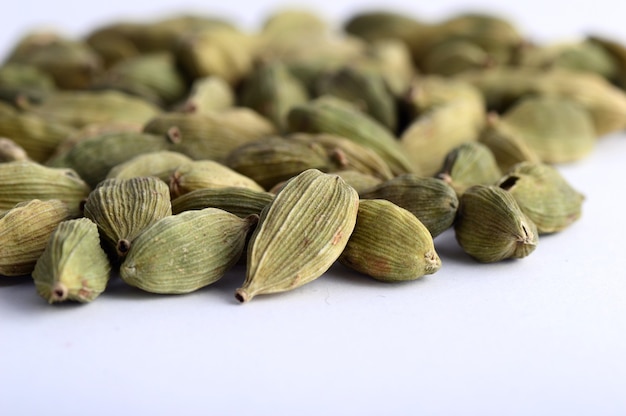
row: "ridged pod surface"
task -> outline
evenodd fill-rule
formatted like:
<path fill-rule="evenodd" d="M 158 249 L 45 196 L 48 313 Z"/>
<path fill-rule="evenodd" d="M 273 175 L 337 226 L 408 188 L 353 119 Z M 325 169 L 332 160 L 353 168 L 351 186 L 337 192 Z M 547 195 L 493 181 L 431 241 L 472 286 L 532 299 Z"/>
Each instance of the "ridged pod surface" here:
<path fill-rule="evenodd" d="M 173 214 L 178 214 L 185 211 L 192 210 L 197 210 L 211 207 L 221 209 L 234 214 L 242 218 L 255 214 L 259 215 L 264 208 L 273 200 L 274 196 L 272 193 L 256 191 L 251 189 L 239 187 L 226 187 L 224 188 L 205 188 L 192 191 L 172 200 L 172 210 Z"/>
<path fill-rule="evenodd" d="M 96 223 L 106 240 L 114 246 L 119 256 L 126 256 L 135 238 L 143 231 L 157 221 L 171 214 L 171 206 L 169 188 L 164 182 L 154 177 L 138 177 L 127 179 L 108 179 L 104 181 L 90 193 L 84 207 L 84 215 Z"/>
<path fill-rule="evenodd" d="M 178 294 L 191 292 L 219 280 L 229 268 L 235 264 L 243 252 L 248 232 L 259 218 L 255 215 L 243 219 L 222 210 L 213 208 L 207 208 L 202 210 L 189 211 L 160 220 L 138 237 L 121 266 L 120 275 L 125 282 L 148 292 L 164 294 Z"/>
<path fill-rule="evenodd" d="M 40 201 L 36 199 L 31 201 L 18 204 L 12 209 L 0 216 L 0 275 L 11 276 L 25 275 L 32 272 L 38 259 L 43 252 L 50 236 L 60 222 L 71 219 L 71 214 L 66 204 L 59 200 Z"/>
<path fill-rule="evenodd" d="M 368 275 L 378 280 L 390 282 L 414 280 L 426 275 L 435 273 L 441 266 L 441 261 L 435 250 L 433 240 L 429 231 L 412 213 L 386 200 L 360 200 L 355 228 L 340 258 L 341 263 L 360 272 Z"/>
<path fill-rule="evenodd" d="M 256 295 L 288 291 L 308 283 L 322 275 L 335 262 L 342 252 L 355 225 L 359 201 L 357 192 L 336 175 L 325 174 L 311 168 L 290 180 L 264 210 L 249 243 L 246 280 L 241 288 L 237 289 L 235 296 L 241 302 L 249 301 Z"/>
<path fill-rule="evenodd" d="M 79 216 L 81 202 L 86 198 L 90 191 L 90 187 L 72 169 L 55 168 L 47 167 L 31 161 L 14 161 L 0 164 L 0 211 L 10 209 L 18 203 L 35 199 L 45 200 L 58 199 L 66 203 L 74 216 Z"/>
<path fill-rule="evenodd" d="M 477 185 L 466 190 L 460 199 L 461 203 L 455 223 L 455 237 L 465 252 L 479 261 L 487 263 L 500 261 L 509 258 L 522 258 L 527 256 L 535 250 L 538 239 L 537 227 L 522 211 L 511 194 L 501 188 L 494 186 Z"/>
<path fill-rule="evenodd" d="M 96 224 L 87 218 L 81 218 L 61 222 L 52 234 L 43 253 L 36 264 L 32 275 L 38 294 L 50 303 L 61 302 L 68 300 L 84 303 L 94 300 L 105 290 L 110 274 L 111 267 L 108 259 L 100 244 L 99 234 Z"/>

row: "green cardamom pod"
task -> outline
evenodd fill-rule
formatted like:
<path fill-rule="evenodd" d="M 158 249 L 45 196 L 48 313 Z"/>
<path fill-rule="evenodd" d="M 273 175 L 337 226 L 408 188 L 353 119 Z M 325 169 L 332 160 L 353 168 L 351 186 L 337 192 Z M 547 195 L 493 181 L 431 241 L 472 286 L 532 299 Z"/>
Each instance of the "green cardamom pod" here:
<path fill-rule="evenodd" d="M 127 283 L 148 292 L 163 294 L 179 294 L 191 292 L 215 282 L 221 278 L 229 268 L 235 264 L 243 252 L 248 232 L 259 218 L 255 215 L 243 219 L 222 210 L 213 208 L 207 208 L 202 210 L 188 211 L 162 219 L 150 227 L 136 239 L 120 269 L 121 278 Z"/>
<path fill-rule="evenodd" d="M 226 187 L 222 188 L 208 188 L 198 189 L 187 193 L 172 200 L 172 210 L 173 214 L 178 214 L 185 211 L 202 209 L 207 208 L 218 208 L 244 218 L 254 214 L 260 215 L 261 211 L 273 200 L 274 196 L 272 193 L 256 191 L 248 188 L 238 187 Z"/>
<path fill-rule="evenodd" d="M 513 167 L 497 184 L 501 188 L 509 192 L 515 199 L 523 212 L 536 224 L 538 232 L 542 234 L 561 231 L 580 218 L 584 196 L 573 188 L 559 172 L 551 166 L 545 164 L 524 162 Z"/>
<path fill-rule="evenodd" d="M 452 226 L 459 206 L 459 201 L 455 190 L 447 183 L 439 179 L 430 177 L 423 177 L 413 174 L 405 174 L 384 182 L 374 187 L 360 193 L 361 199 L 385 199 L 407 210 L 417 217 L 430 232 L 433 238 L 437 236 Z"/>
<path fill-rule="evenodd" d="M 304 172 L 290 180 L 263 211 L 258 225 L 249 241 L 246 279 L 241 288 L 237 289 L 235 296 L 241 302 L 247 302 L 257 295 L 289 291 L 316 279 L 329 269 L 342 252 L 355 225 L 359 201 L 357 192 L 335 175 L 328 174 L 312 169 Z"/>
<path fill-rule="evenodd" d="M 0 216 L 0 275 L 11 276 L 25 275 L 32 272 L 38 259 L 44 251 L 50 236 L 59 223 L 72 217 L 71 213 L 66 204 L 59 200 L 52 200 L 42 201 L 36 199 L 18 204 L 13 208 Z"/>
<path fill-rule="evenodd" d="M 162 218 L 171 215 L 171 206 L 169 188 L 164 182 L 154 177 L 137 177 L 128 179 L 107 179 L 100 183 L 89 195 L 84 206 L 84 215 L 95 222 L 102 233 L 105 240 L 115 248 L 118 256 L 122 257 L 127 254 L 135 238 L 151 225 Z"/>
<path fill-rule="evenodd" d="M 435 250 L 433 240 L 429 231 L 412 213 L 386 200 L 373 200 L 360 200 L 357 217 L 356 225 L 340 258 L 341 263 L 362 273 L 369 275 L 378 280 L 390 282 L 414 280 L 426 275 L 435 273 L 441 266 L 441 261 Z"/>
<path fill-rule="evenodd" d="M 38 294 L 50 303 L 59 302 L 70 300 L 84 303 L 94 300 L 105 290 L 110 274 L 111 267 L 107 256 L 101 247 L 97 225 L 85 217 L 61 222 L 51 235 L 44 251 L 35 266 L 32 275 Z"/>
<path fill-rule="evenodd" d="M 486 263 L 495 262 L 510 258 L 522 258 L 527 256 L 535 250 L 538 240 L 538 233 L 537 228 L 533 221 L 525 215 L 511 194 L 496 186 L 477 185 L 466 190 L 461 197 L 457 218 L 454 225 L 456 238 L 465 252 L 479 261 Z"/>

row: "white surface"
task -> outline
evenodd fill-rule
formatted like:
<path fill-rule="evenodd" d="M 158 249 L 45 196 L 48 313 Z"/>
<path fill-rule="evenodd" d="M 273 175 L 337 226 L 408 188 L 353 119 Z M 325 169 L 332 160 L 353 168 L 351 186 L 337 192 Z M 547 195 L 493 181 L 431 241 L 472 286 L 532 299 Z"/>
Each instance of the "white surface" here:
<path fill-rule="evenodd" d="M 560 169 L 573 185 L 587 196 L 582 219 L 565 232 L 541 238 L 537 250 L 526 259 L 481 266 L 460 252 L 450 232 L 435 240 L 444 265 L 437 274 L 406 284 L 383 284 L 339 267 L 311 284 L 289 293 L 257 297 L 250 304 L 238 305 L 232 295 L 245 276 L 239 267 L 217 284 L 186 296 L 158 296 L 141 293 L 116 280 L 93 304 L 50 306 L 36 295 L 33 285 L 14 279 L 0 280 L 0 415 L 78 415 L 175 414 L 335 415 L 626 415 L 626 288 L 624 247 L 625 219 L 626 136 L 604 137 L 587 160 Z M 614 1 L 586 2 L 525 2 L 496 7 L 510 11 L 531 35 L 572 37 L 593 29 L 626 37 L 624 6 Z M 98 4 L 65 1 L 47 2 L 23 1 L 13 6 L 4 5 L 0 39 L 10 39 L 26 26 L 48 21 L 77 34 L 94 25 L 96 17 L 174 9 L 169 1 L 123 2 L 115 0 Z M 270 2 L 239 3 L 219 6 L 243 22 L 257 23 L 269 8 Z M 443 1 L 407 9 L 417 15 L 441 16 L 467 3 Z M 331 16 L 346 16 L 356 3 L 324 3 L 315 7 Z"/>

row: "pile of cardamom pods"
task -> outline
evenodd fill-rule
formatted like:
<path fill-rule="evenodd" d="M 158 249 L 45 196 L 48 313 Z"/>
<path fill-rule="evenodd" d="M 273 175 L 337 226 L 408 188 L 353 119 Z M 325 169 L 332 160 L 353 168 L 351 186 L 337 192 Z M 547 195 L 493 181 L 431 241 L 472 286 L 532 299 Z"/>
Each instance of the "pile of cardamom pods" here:
<path fill-rule="evenodd" d="M 318 278 L 337 262 L 381 281 L 408 281 L 436 272 L 442 266 L 433 239 L 451 227 L 462 250 L 481 263 L 528 256 L 537 247 L 538 235 L 562 231 L 580 217 L 583 198 L 552 165 L 579 160 L 590 152 L 598 138 L 626 128 L 626 46 L 598 36 L 563 44 L 539 45 L 529 42 L 511 22 L 488 14 L 461 14 L 436 24 L 389 12 L 366 12 L 353 16 L 339 30 L 309 12 L 283 11 L 273 13 L 255 33 L 249 33 L 218 17 L 178 16 L 154 22 L 120 22 L 99 28 L 78 40 L 51 33 L 25 34 L 0 67 L 0 275 L 32 277 L 37 293 L 51 303 L 66 301 L 90 302 L 102 293 L 112 275 L 144 291 L 166 294 L 188 293 L 213 283 L 242 260 L 247 273 L 234 297 L 243 303 L 258 295 L 291 290 Z"/>

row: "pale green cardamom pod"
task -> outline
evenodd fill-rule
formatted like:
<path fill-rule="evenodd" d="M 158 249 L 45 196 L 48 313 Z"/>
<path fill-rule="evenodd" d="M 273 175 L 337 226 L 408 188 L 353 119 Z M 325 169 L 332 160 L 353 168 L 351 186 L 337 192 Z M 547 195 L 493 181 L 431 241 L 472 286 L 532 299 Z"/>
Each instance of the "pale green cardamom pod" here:
<path fill-rule="evenodd" d="M 58 199 L 66 203 L 73 216 L 78 217 L 81 213 L 80 205 L 90 192 L 90 187 L 72 169 L 54 168 L 47 167 L 31 161 L 15 161 L 0 164 L 0 211 L 10 209 L 18 203 L 35 199 L 44 200 Z"/>
<path fill-rule="evenodd" d="M 465 142 L 477 140 L 485 121 L 485 111 L 481 99 L 476 100 L 461 100 L 444 105 L 435 107 L 413 120 L 400 137 L 400 145 L 407 158 L 415 165 L 420 167 L 421 173 L 425 176 L 431 176 L 437 173 L 441 166 L 442 161 L 451 150 Z"/>
<path fill-rule="evenodd" d="M 340 258 L 341 263 L 360 272 L 382 281 L 391 282 L 414 280 L 426 275 L 435 273 L 441 266 L 441 261 L 435 250 L 433 240 L 429 231 L 412 213 L 386 200 L 361 200 L 359 204 L 356 225 Z"/>
<path fill-rule="evenodd" d="M 587 110 L 579 104 L 569 99 L 551 96 L 539 96 L 522 99 L 502 116 L 502 121 L 519 132 L 520 136 L 538 156 L 544 163 L 560 163 L 576 161 L 589 154 L 593 149 L 596 143 L 596 134 L 591 116 Z"/>
<path fill-rule="evenodd" d="M 495 262 L 510 258 L 522 258 L 527 256 L 535 250 L 538 240 L 538 233 L 537 228 L 533 221 L 525 215 L 511 194 L 496 186 L 477 185 L 466 190 L 461 197 L 459 211 L 454 225 L 456 238 L 465 252 L 479 261 L 486 263 Z"/>
<path fill-rule="evenodd" d="M 189 157 L 177 152 L 163 150 L 150 153 L 141 154 L 131 159 L 116 166 L 109 171 L 107 178 L 129 179 L 133 177 L 139 177 L 152 176 L 157 177 L 165 182 L 169 182 L 171 176 L 177 168 L 193 161 Z"/>
<path fill-rule="evenodd" d="M 556 232 L 563 230 L 580 218 L 584 196 L 573 188 L 559 172 L 551 166 L 545 164 L 524 162 L 513 167 L 497 184 L 501 188 L 507 190 L 515 199 L 523 212 L 535 223 L 540 234 Z"/>
<path fill-rule="evenodd" d="M 374 187 L 360 193 L 361 199 L 385 199 L 407 210 L 417 217 L 430 232 L 433 238 L 437 236 L 452 226 L 458 209 L 459 201 L 455 190 L 447 183 L 439 179 L 430 177 L 422 177 L 412 174 L 405 174 L 384 182 Z"/>
<path fill-rule="evenodd" d="M 354 65 L 350 65 L 322 75 L 316 82 L 317 95 L 332 95 L 357 105 L 363 111 L 393 132 L 397 130 L 397 112 L 395 100 L 388 89 L 382 76 L 378 73 L 371 71 L 367 71 Z"/>
<path fill-rule="evenodd" d="M 467 142 L 453 149 L 446 157 L 442 169 L 436 176 L 448 183 L 454 188 L 459 196 L 468 188 L 475 185 L 490 185 L 495 183 L 502 175 L 495 158 L 493 154 L 487 146 L 478 142 Z"/>
<path fill-rule="evenodd" d="M 192 210 L 197 210 L 211 207 L 221 209 L 243 218 L 253 214 L 259 215 L 264 208 L 273 200 L 274 196 L 272 193 L 256 191 L 248 188 L 238 187 L 226 187 L 224 188 L 207 188 L 195 190 L 180 196 L 172 200 L 172 210 L 173 214 L 178 214 L 185 211 Z"/>
<path fill-rule="evenodd" d="M 59 200 L 52 200 L 42 201 L 36 199 L 18 204 L 13 208 L 0 216 L 0 275 L 11 276 L 25 275 L 32 272 L 39 257 L 43 253 L 50 236 L 59 223 L 72 217 L 71 213 L 66 204 Z"/>
<path fill-rule="evenodd" d="M 255 215 L 243 219 L 222 210 L 213 208 L 207 208 L 202 210 L 188 211 L 162 219 L 150 227 L 136 239 L 120 269 L 121 278 L 128 284 L 149 292 L 163 294 L 179 294 L 191 292 L 215 282 L 221 278 L 229 268 L 235 264 L 243 252 L 248 232 L 257 222 L 259 216 Z"/>
<path fill-rule="evenodd" d="M 177 151 L 186 155 L 195 160 L 203 160 L 208 159 L 223 162 L 229 153 L 242 144 L 275 134 L 276 130 L 272 123 L 253 110 L 246 108 L 235 107 L 218 112 L 178 113 L 164 113 L 150 120 L 144 127 L 144 131 L 148 133 L 167 135 L 172 142 L 177 143 L 171 150 Z"/>
<path fill-rule="evenodd" d="M 111 267 L 107 255 L 101 247 L 99 234 L 96 224 L 87 218 L 81 218 L 61 222 L 52 234 L 43 253 L 35 265 L 32 275 L 38 294 L 50 303 L 61 302 L 68 300 L 85 303 L 94 300 L 105 290 L 110 274 Z"/>
<path fill-rule="evenodd" d="M 343 137 L 329 134 L 317 134 L 295 133 L 287 136 L 287 139 L 307 143 L 315 143 L 323 147 L 331 161 L 333 171 L 350 170 L 357 171 L 377 177 L 383 180 L 391 179 L 394 176 L 386 162 L 373 150 L 354 141 Z"/>
<path fill-rule="evenodd" d="M 40 105 L 33 106 L 30 110 L 44 119 L 59 123 L 76 127 L 83 127 L 89 124 L 115 122 L 122 122 L 143 124 L 161 112 L 159 108 L 144 99 L 113 90 L 104 90 L 100 91 L 63 91 L 47 95 Z"/>
<path fill-rule="evenodd" d="M 209 76 L 194 80 L 189 95 L 181 106 L 180 111 L 187 113 L 209 114 L 229 108 L 234 106 L 236 101 L 235 93 L 230 85 L 220 77 L 214 76 Z"/>
<path fill-rule="evenodd" d="M 235 296 L 241 302 L 247 302 L 257 295 L 288 291 L 303 285 L 317 278 L 329 269 L 342 252 L 355 225 L 359 201 L 357 192 L 336 175 L 325 174 L 317 170 L 307 170 L 289 181 L 263 211 L 258 225 L 249 242 L 246 279 L 242 287 L 237 290 Z"/>
<path fill-rule="evenodd" d="M 265 189 L 270 189 L 278 183 L 289 179 L 308 169 L 329 170 L 331 162 L 323 147 L 315 143 L 306 143 L 277 136 L 273 136 L 245 144 L 233 150 L 226 159 L 226 164 L 232 169 L 254 180 Z"/>
<path fill-rule="evenodd" d="M 167 137 L 151 134 L 132 132 L 120 132 L 116 133 L 107 133 L 80 141 L 66 153 L 50 161 L 47 165 L 58 167 L 67 167 L 73 169 L 93 188 L 100 182 L 105 179 L 112 168 L 139 155 L 172 148 L 172 144 Z"/>
<path fill-rule="evenodd" d="M 253 179 L 217 162 L 209 160 L 203 160 L 201 161 L 193 161 L 182 165 L 175 169 L 169 179 L 170 191 L 173 198 L 177 197 L 198 189 L 211 188 L 238 187 L 247 188 L 261 193 L 265 189 L 257 183 Z"/>
<path fill-rule="evenodd" d="M 100 183 L 89 195 L 84 206 L 84 216 L 94 221 L 102 233 L 105 240 L 113 246 L 120 257 L 125 256 L 128 252 L 135 238 L 151 225 L 162 218 L 171 215 L 171 206 L 169 188 L 164 182 L 154 177 L 137 177 L 128 179 L 108 179 Z"/>
<path fill-rule="evenodd" d="M 148 101 L 160 106 L 170 105 L 183 98 L 187 90 L 186 81 L 176 67 L 176 62 L 172 53 L 166 52 L 160 52 L 139 55 L 120 61 L 110 68 L 94 82 L 94 88 L 117 90 L 146 99 Z"/>
<path fill-rule="evenodd" d="M 391 131 L 370 116 L 357 109 L 349 103 L 336 97 L 325 96 L 312 101 L 307 104 L 294 107 L 288 115 L 289 129 L 293 132 L 326 133 L 345 137 L 373 150 L 385 160 L 394 174 L 414 172 L 419 168 L 408 160 L 399 143 L 394 136 Z"/>
<path fill-rule="evenodd" d="M 283 63 L 278 60 L 258 64 L 243 84 L 241 92 L 241 101 L 243 105 L 252 108 L 273 122 L 280 131 L 286 130 L 288 112 L 296 105 L 303 104 L 309 100 L 308 92 L 303 84 L 291 74 Z"/>
<path fill-rule="evenodd" d="M 368 174 L 353 170 L 342 170 L 333 173 L 340 177 L 349 185 L 356 190 L 359 194 L 379 185 L 383 182 L 381 179 Z"/>
<path fill-rule="evenodd" d="M 505 172 L 512 168 L 516 163 L 525 162 L 540 163 L 540 158 L 536 153 L 524 139 L 520 131 L 505 122 L 502 122 L 499 115 L 495 113 L 490 113 L 487 117 L 487 123 L 481 134 L 479 141 L 488 147 L 492 152 L 501 171 Z"/>

